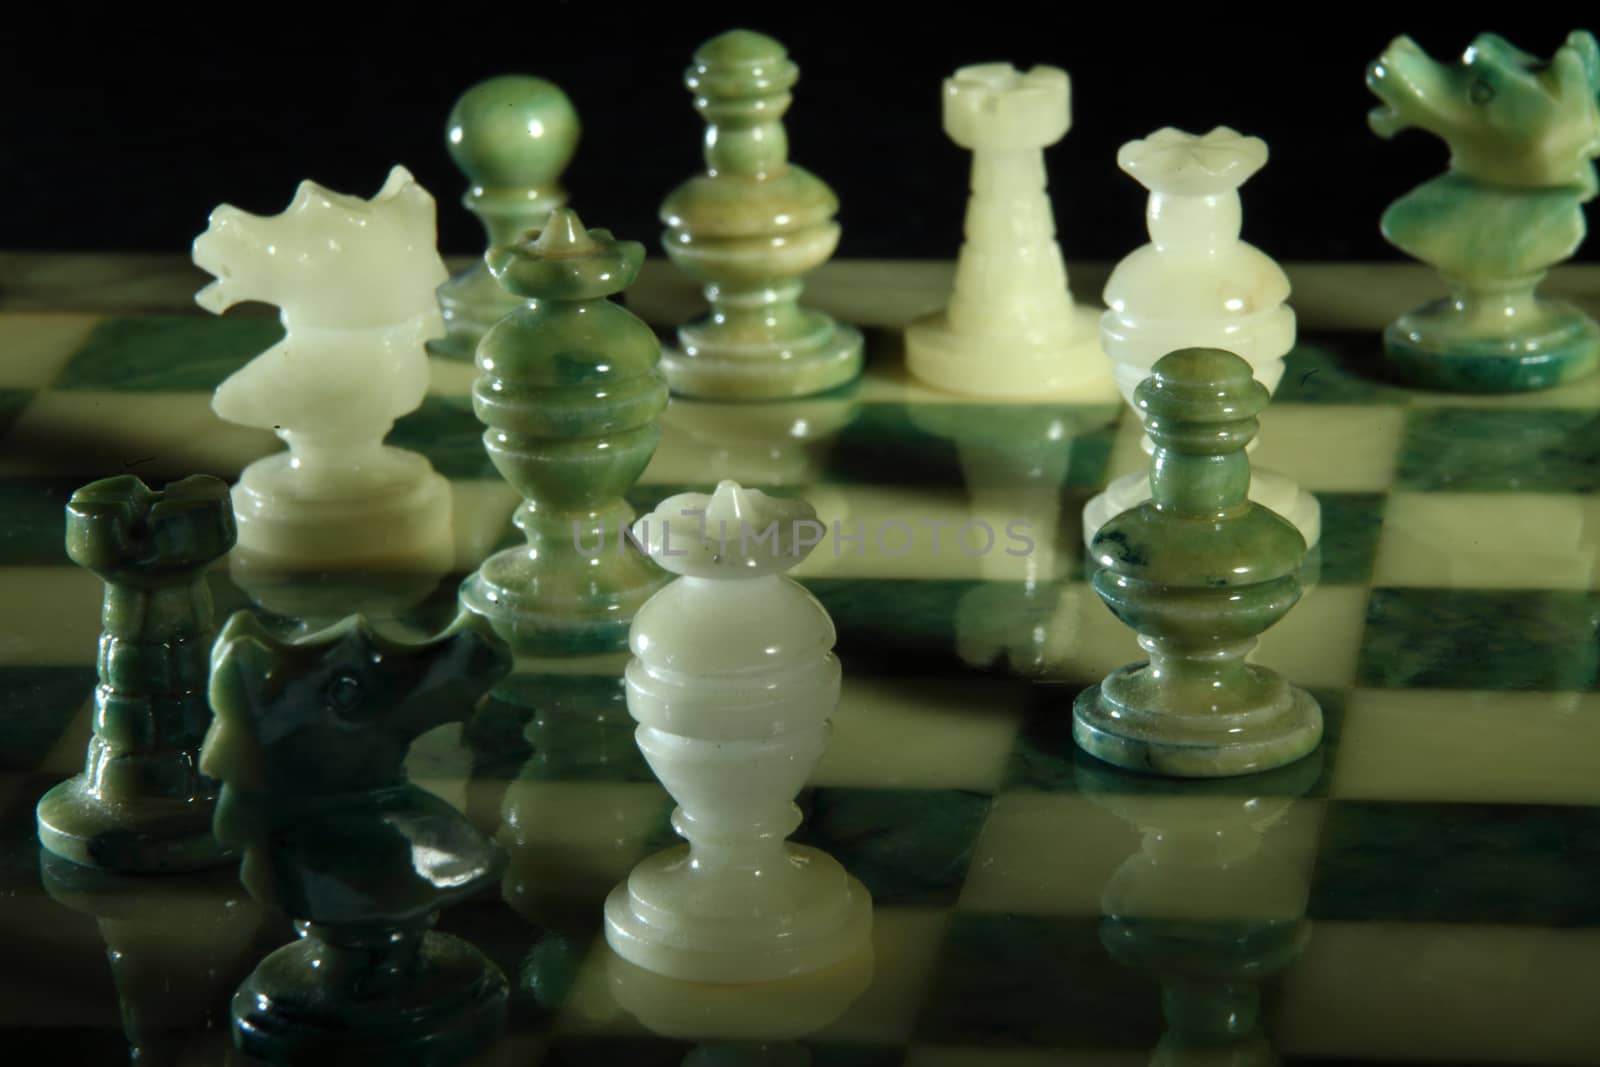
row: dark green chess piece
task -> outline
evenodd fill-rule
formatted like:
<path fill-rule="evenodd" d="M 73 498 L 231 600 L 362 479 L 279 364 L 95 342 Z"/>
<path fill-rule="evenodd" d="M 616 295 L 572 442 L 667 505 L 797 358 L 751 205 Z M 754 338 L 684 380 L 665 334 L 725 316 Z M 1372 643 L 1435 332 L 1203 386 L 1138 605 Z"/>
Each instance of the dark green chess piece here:
<path fill-rule="evenodd" d="M 561 89 L 545 79 L 523 75 L 505 75 L 489 79 L 470 88 L 457 100 L 447 120 L 446 141 L 449 153 L 470 184 L 462 202 L 485 225 L 489 248 L 511 245 L 523 232 L 545 226 L 551 211 L 567 203 L 567 194 L 558 181 L 576 150 L 581 128 L 575 109 Z M 481 260 L 439 287 L 439 301 L 448 334 L 428 344 L 430 354 L 471 361 L 480 338 L 492 325 L 522 303 L 501 287 Z"/>
<path fill-rule="evenodd" d="M 665 250 L 676 265 L 704 285 L 711 312 L 679 328 L 679 351 L 667 355 L 662 363 L 675 393 L 698 398 L 737 400 L 797 397 L 823 392 L 853 381 L 861 372 L 863 343 L 860 331 L 800 305 L 801 276 L 825 262 L 837 247 L 841 229 L 833 219 L 839 203 L 828 185 L 788 160 L 788 141 L 782 122 L 799 71 L 777 40 L 751 31 L 735 30 L 712 39 L 700 47 L 684 79 L 708 125 L 705 141 L 706 172 L 677 187 L 661 205 Z"/>
<path fill-rule="evenodd" d="M 486 260 L 497 279 L 525 302 L 488 332 L 478 346 L 474 410 L 486 427 L 485 446 L 495 467 L 525 499 L 512 518 L 527 542 L 491 556 L 461 586 L 461 606 L 487 619 L 519 655 L 567 655 L 622 650 L 634 613 L 670 577 L 625 538 L 635 514 L 623 496 L 647 466 L 661 435 L 655 421 L 669 398 L 659 366 L 660 346 L 649 326 L 609 298 L 634 282 L 643 259 L 642 244 L 616 240 L 607 230 L 586 230 L 573 212 L 564 208 L 553 213 L 548 226 L 511 245 L 491 250 Z"/>
<path fill-rule="evenodd" d="M 1381 219 L 1384 236 L 1404 252 L 1437 268 L 1450 285 L 1451 295 L 1404 314 L 1384 331 L 1384 347 L 1395 372 L 1414 384 L 1460 392 L 1493 393 L 1543 389 L 1588 375 L 1600 364 L 1600 327 L 1575 306 L 1537 297 L 1534 289 L 1551 267 L 1571 256 L 1586 235 L 1582 207 L 1599 189 L 1592 159 L 1600 154 L 1600 50 L 1591 34 L 1578 30 L 1548 62 L 1522 51 L 1492 33 L 1478 36 L 1457 64 L 1447 66 L 1432 59 L 1407 37 L 1397 38 L 1367 70 L 1367 85 L 1384 103 L 1369 114 L 1371 129 L 1386 139 L 1411 126 L 1426 130 L 1446 141 L 1452 153 L 1448 172 L 1395 201 Z"/>
<path fill-rule="evenodd" d="M 214 626 L 212 600 L 203 572 L 236 543 L 235 519 L 226 484 L 216 478 L 194 475 L 153 492 L 135 476 L 124 475 L 96 481 L 74 492 L 66 508 L 67 556 L 105 581 L 93 723 L 84 772 L 48 791 L 37 806 L 38 835 L 44 849 L 76 863 L 123 873 L 191 870 L 216 865 L 231 857 L 211 834 L 215 787 L 199 770 L 197 753 L 211 716 L 206 699 L 206 680 Z"/>
<path fill-rule="evenodd" d="M 237 991 L 232 1003 L 235 1044 L 246 1053 L 274 1063 L 439 1065 L 460 1062 L 492 1043 L 504 1025 L 508 991 L 505 977 L 478 949 L 462 940 L 431 930 L 440 910 L 498 883 L 506 857 L 447 802 L 408 782 L 402 765 L 412 740 L 438 725 L 465 719 L 476 700 L 510 671 L 510 654 L 479 622 L 465 615 L 431 641 L 411 646 L 380 638 L 358 617 L 293 643 L 278 642 L 249 612 L 239 612 L 224 627 L 213 652 L 210 698 L 216 714 L 202 753 L 202 766 L 223 784 L 215 820 L 216 836 L 244 854 L 240 877 L 253 898 L 293 918 L 300 939 L 269 954 Z"/>
<path fill-rule="evenodd" d="M 1307 547 L 1295 527 L 1248 499 L 1251 466 L 1245 451 L 1269 398 L 1244 359 L 1216 349 L 1185 349 L 1163 357 L 1134 395 L 1156 449 L 1152 464 L 1153 499 L 1106 522 L 1090 545 L 1096 592 L 1119 619 L 1137 631 L 1150 661 L 1123 667 L 1079 695 L 1074 706 L 1074 737 L 1088 753 L 1122 767 L 1184 777 L 1220 777 L 1263 770 L 1301 759 L 1320 743 L 1323 719 L 1315 700 L 1269 669 L 1244 662 L 1258 635 L 1286 615 L 1301 595 L 1296 573 Z"/>

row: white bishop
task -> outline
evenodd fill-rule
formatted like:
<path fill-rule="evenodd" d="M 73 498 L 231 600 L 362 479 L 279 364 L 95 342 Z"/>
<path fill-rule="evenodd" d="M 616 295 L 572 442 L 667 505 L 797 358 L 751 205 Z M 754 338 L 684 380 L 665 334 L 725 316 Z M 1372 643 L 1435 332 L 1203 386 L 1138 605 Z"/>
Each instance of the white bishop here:
<path fill-rule="evenodd" d="M 626 692 L 640 750 L 677 804 L 672 825 L 689 843 L 644 860 L 605 902 L 607 939 L 618 955 L 641 967 L 673 978 L 722 984 L 768 981 L 827 968 L 860 952 L 871 934 L 871 900 L 865 888 L 826 853 L 785 842 L 803 818 L 793 801 L 827 748 L 841 681 L 833 624 L 820 602 L 782 573 L 798 563 L 821 536 L 814 510 L 804 502 L 775 499 L 725 480 L 713 495 L 683 494 L 669 498 L 634 526 L 636 538 L 662 566 L 682 576 L 647 601 L 632 623 Z"/>

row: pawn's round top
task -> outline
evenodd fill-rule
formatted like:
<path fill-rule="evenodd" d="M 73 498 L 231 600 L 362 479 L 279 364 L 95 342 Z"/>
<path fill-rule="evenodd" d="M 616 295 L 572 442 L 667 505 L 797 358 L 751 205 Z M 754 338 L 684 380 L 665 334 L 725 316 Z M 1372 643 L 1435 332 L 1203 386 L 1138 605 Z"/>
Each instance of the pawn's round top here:
<path fill-rule="evenodd" d="M 685 74 L 685 84 L 697 97 L 718 100 L 770 96 L 786 93 L 798 79 L 798 68 L 788 57 L 784 46 L 772 37 L 749 30 L 735 29 L 704 42 L 694 55 L 694 63 Z"/>
<path fill-rule="evenodd" d="M 1040 65 L 1022 73 L 1009 63 L 992 63 L 961 67 L 943 84 L 943 122 L 946 133 L 961 147 L 1019 150 L 1042 148 L 1060 140 L 1070 127 L 1070 79 L 1061 68 Z"/>
<path fill-rule="evenodd" d="M 517 244 L 492 248 L 486 254 L 486 263 L 496 279 L 510 292 L 526 298 L 567 301 L 600 299 L 620 292 L 633 283 L 643 262 L 644 248 L 640 242 L 618 240 L 605 229 L 586 230 L 573 210 L 558 207 L 543 229 L 528 231 Z"/>
<path fill-rule="evenodd" d="M 564 91 L 549 81 L 528 75 L 507 75 L 492 78 L 471 87 L 458 99 L 447 120 L 447 146 L 453 160 L 480 194 L 484 189 L 520 189 L 550 185 L 556 181 L 574 154 L 581 129 L 576 111 Z"/>
<path fill-rule="evenodd" d="M 1135 404 L 1146 417 L 1146 430 L 1159 446 L 1177 449 L 1187 455 L 1218 455 L 1242 449 L 1255 434 L 1257 417 L 1270 400 L 1266 388 L 1255 380 L 1250 364 L 1233 353 L 1219 349 L 1193 348 L 1172 352 L 1157 361 L 1149 377 L 1135 390 Z"/>
<path fill-rule="evenodd" d="M 638 520 L 633 535 L 660 567 L 677 574 L 699 578 L 738 579 L 785 572 L 809 555 L 816 542 L 806 543 L 798 538 L 802 526 L 821 531 L 814 509 L 804 501 L 771 497 L 757 490 L 743 488 L 733 481 L 723 480 L 713 494 L 683 493 L 664 499 L 652 513 Z"/>
<path fill-rule="evenodd" d="M 1231 128 L 1218 126 L 1202 136 L 1169 127 L 1164 128 L 1143 139 L 1126 143 L 1118 150 L 1117 165 L 1153 192 L 1179 196 L 1213 196 L 1236 190 L 1268 161 L 1268 148 L 1260 138 L 1243 136 Z"/>

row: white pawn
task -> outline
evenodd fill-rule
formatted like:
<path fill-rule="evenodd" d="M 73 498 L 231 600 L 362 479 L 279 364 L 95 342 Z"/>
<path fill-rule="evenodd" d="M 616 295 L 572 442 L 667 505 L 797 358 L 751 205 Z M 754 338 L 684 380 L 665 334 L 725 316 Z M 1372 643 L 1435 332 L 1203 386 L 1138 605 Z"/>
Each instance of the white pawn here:
<path fill-rule="evenodd" d="M 1112 387 L 1100 351 L 1097 310 L 1073 303 L 1048 194 L 1043 149 L 1061 139 L 1070 127 L 1069 78 L 1062 69 L 1041 65 L 1023 74 L 1007 63 L 963 67 L 944 82 L 943 128 L 953 141 L 973 152 L 970 195 L 965 220 L 965 234 L 948 308 L 907 327 L 906 359 L 911 373 L 934 387 L 966 395 L 1001 398 L 1036 398 L 1042 396 L 1110 396 Z"/>
<path fill-rule="evenodd" d="M 443 570 L 452 555 L 450 486 L 420 454 L 382 444 L 396 418 L 419 407 L 430 384 L 425 342 L 445 334 L 434 291 L 448 275 L 436 249 L 434 199 L 398 165 L 372 200 L 339 194 L 306 180 L 282 215 L 262 218 L 222 204 L 193 245 L 193 262 L 217 278 L 195 295 L 199 306 L 218 314 L 240 301 L 259 300 L 280 306 L 285 337 L 218 386 L 212 407 L 224 420 L 275 431 L 289 450 L 259 460 L 245 469 L 233 494 L 242 553 L 292 567 L 367 565 Z"/>
<path fill-rule="evenodd" d="M 635 617 L 629 638 L 634 657 L 626 671 L 626 694 L 639 748 L 677 804 L 672 825 L 689 843 L 645 859 L 610 895 L 605 906 L 607 940 L 618 955 L 651 972 L 695 982 L 742 983 L 769 981 L 823 969 L 861 951 L 871 933 L 871 900 L 864 887 L 827 854 L 785 842 L 803 818 L 793 801 L 827 748 L 841 681 L 833 623 L 819 602 L 782 572 L 797 564 L 821 538 L 822 526 L 805 502 L 774 499 L 724 480 L 712 496 L 690 493 L 672 497 L 634 525 L 635 538 L 662 567 L 682 575 L 650 599 Z"/>
<path fill-rule="evenodd" d="M 1288 278 L 1276 262 L 1240 237 L 1242 210 L 1238 188 L 1267 162 L 1268 152 L 1265 142 L 1221 126 L 1200 137 L 1168 127 L 1120 148 L 1117 163 L 1150 191 L 1146 215 L 1151 240 L 1116 265 L 1103 294 L 1108 308 L 1100 321 L 1104 350 L 1115 366 L 1116 383 L 1131 406 L 1135 390 L 1162 356 L 1181 348 L 1206 347 L 1230 350 L 1251 364 L 1256 380 L 1273 393 L 1284 373 L 1284 358 L 1296 343 L 1296 315 L 1285 302 L 1291 293 Z M 1255 467 L 1249 497 L 1295 525 L 1310 547 L 1320 538 L 1320 507 L 1316 498 L 1282 475 Z M 1151 498 L 1148 472 L 1121 477 L 1087 503 L 1082 519 L 1086 545 L 1107 520 Z M 1146 454 L 1155 451 L 1148 435 L 1141 441 Z"/>

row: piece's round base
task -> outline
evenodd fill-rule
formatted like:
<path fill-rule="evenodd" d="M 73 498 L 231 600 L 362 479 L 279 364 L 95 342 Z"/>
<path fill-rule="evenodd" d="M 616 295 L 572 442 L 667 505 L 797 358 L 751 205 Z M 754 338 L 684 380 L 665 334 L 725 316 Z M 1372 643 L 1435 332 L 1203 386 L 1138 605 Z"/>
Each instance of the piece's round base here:
<path fill-rule="evenodd" d="M 1574 381 L 1593 373 L 1600 364 L 1600 326 L 1574 307 L 1555 301 L 1540 301 L 1538 306 L 1543 314 L 1538 333 L 1488 338 L 1464 336 L 1443 311 L 1451 302 L 1442 300 L 1401 316 L 1383 331 L 1384 350 L 1396 375 L 1412 385 L 1454 392 L 1488 394 L 1542 390 Z"/>
<path fill-rule="evenodd" d="M 396 468 L 370 483 L 321 495 L 307 495 L 299 486 L 286 452 L 271 455 L 248 466 L 232 492 L 240 550 L 260 560 L 265 568 L 308 570 L 359 566 L 365 569 L 445 572 L 454 561 L 451 486 L 422 456 L 396 449 L 383 450 Z"/>
<path fill-rule="evenodd" d="M 1101 347 L 1099 331 L 1100 312 L 1084 306 L 1073 307 L 1072 328 L 1063 337 L 973 336 L 952 332 L 944 311 L 914 322 L 905 331 L 905 353 L 908 372 L 926 384 L 953 394 L 991 399 L 1048 400 L 1088 403 L 1114 403 L 1119 397 L 1112 368 Z"/>
<path fill-rule="evenodd" d="M 804 346 L 789 351 L 774 345 L 770 351 L 742 351 L 724 354 L 708 344 L 693 350 L 663 349 L 660 366 L 674 394 L 706 400 L 766 400 L 795 398 L 824 393 L 848 384 L 860 376 L 863 364 L 864 341 L 860 331 L 851 326 L 829 320 L 820 344 L 808 338 Z"/>
<path fill-rule="evenodd" d="M 652 973 L 610 952 L 605 957 L 610 990 L 616 1003 L 656 1034 L 696 1041 L 751 1041 L 764 1043 L 797 1040 L 834 1022 L 871 984 L 875 963 L 873 947 L 869 939 L 854 953 L 837 964 L 788 979 L 739 985 L 686 982 Z"/>
<path fill-rule="evenodd" d="M 524 546 L 507 549 L 490 557 L 461 583 L 459 606 L 484 618 L 517 656 L 566 657 L 626 650 L 629 628 L 638 609 L 673 577 L 629 546 L 621 556 L 607 536 L 604 573 L 583 574 L 577 570 L 585 561 L 574 554 L 575 566 L 562 573 L 561 561 L 552 557 L 553 565 L 537 566 Z"/>
<path fill-rule="evenodd" d="M 234 1043 L 244 1053 L 272 1063 L 303 1065 L 366 1063 L 411 1067 L 441 1067 L 468 1059 L 494 1042 L 504 1027 L 509 988 L 503 974 L 471 944 L 453 936 L 432 932 L 425 935 L 418 953 L 423 962 L 414 982 L 388 995 L 354 999 L 330 985 L 334 978 L 313 965 L 321 946 L 306 938 L 273 951 L 238 988 L 231 1005 Z"/>
<path fill-rule="evenodd" d="M 1319 544 L 1321 532 L 1321 510 L 1317 498 L 1285 476 L 1276 472 L 1258 469 L 1252 472 L 1249 499 L 1267 508 L 1296 527 L 1309 549 Z M 1129 474 L 1116 479 L 1087 502 L 1082 513 L 1082 526 L 1085 546 L 1091 544 L 1096 533 L 1110 519 L 1151 499 L 1149 474 Z"/>
<path fill-rule="evenodd" d="M 1073 706 L 1073 737 L 1081 748 L 1094 757 L 1126 769 L 1183 778 L 1213 778 L 1243 775 L 1285 766 L 1313 752 L 1322 741 L 1323 715 L 1316 701 L 1302 689 L 1290 686 L 1290 705 L 1279 714 L 1232 732 L 1208 729 L 1208 717 L 1196 714 L 1191 722 L 1178 721 L 1189 716 L 1155 715 L 1129 717 L 1104 706 L 1099 684 L 1080 693 Z M 1145 663 L 1120 668 L 1112 677 L 1146 667 Z"/>
<path fill-rule="evenodd" d="M 655 974 L 686 981 L 734 984 L 765 982 L 798 976 L 833 966 L 859 952 L 871 937 L 872 907 L 869 892 L 826 854 L 806 846 L 786 845 L 792 856 L 804 859 L 790 909 L 764 915 L 760 920 L 726 919 L 702 913 L 706 902 L 695 893 L 706 876 L 693 874 L 687 863 L 688 845 L 670 849 L 644 860 L 607 898 L 605 909 L 607 942 L 624 959 Z"/>
<path fill-rule="evenodd" d="M 119 873 L 163 873 L 201 870 L 236 861 L 237 856 L 218 843 L 211 830 L 214 804 L 157 797 L 122 803 L 108 802 L 88 792 L 81 774 L 52 787 L 38 802 L 36 813 L 39 841 L 46 850 L 65 860 L 88 867 Z"/>

